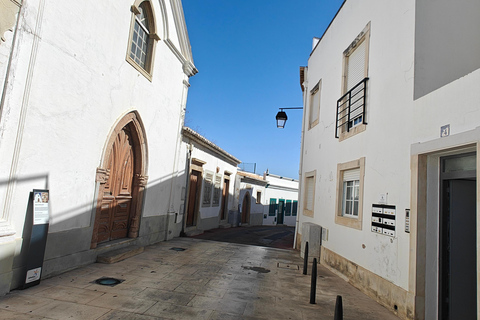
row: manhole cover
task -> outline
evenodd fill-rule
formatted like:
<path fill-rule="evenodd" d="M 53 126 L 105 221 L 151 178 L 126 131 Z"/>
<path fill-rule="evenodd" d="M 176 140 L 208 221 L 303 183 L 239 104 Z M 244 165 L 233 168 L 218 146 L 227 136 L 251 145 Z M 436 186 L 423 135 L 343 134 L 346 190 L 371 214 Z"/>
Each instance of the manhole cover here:
<path fill-rule="evenodd" d="M 173 247 L 169 250 L 180 251 L 185 251 L 186 249 L 185 248 Z"/>
<path fill-rule="evenodd" d="M 112 287 L 119 284 L 123 282 L 124 280 L 113 278 L 107 277 L 103 277 L 94 281 L 97 284 L 106 286 L 110 286 Z"/>
<path fill-rule="evenodd" d="M 277 267 L 279 268 L 295 270 L 299 270 L 300 269 L 298 265 L 293 264 L 281 263 L 277 263 Z"/>
<path fill-rule="evenodd" d="M 261 267 L 256 267 L 242 266 L 242 268 L 246 270 L 250 270 L 255 271 L 259 273 L 269 273 L 270 271 L 271 270 Z"/>

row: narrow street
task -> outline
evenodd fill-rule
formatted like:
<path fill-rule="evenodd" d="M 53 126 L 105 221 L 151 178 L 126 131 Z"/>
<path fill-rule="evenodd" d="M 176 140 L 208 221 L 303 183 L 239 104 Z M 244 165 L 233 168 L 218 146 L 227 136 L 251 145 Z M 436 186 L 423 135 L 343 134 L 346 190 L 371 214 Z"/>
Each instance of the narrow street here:
<path fill-rule="evenodd" d="M 193 237 L 195 238 L 209 240 L 232 243 L 252 245 L 283 249 L 293 249 L 294 236 L 296 228 L 288 226 L 252 226 L 250 227 L 222 228 L 203 231 L 204 233 Z"/>
<path fill-rule="evenodd" d="M 297 251 L 188 238 L 174 238 L 176 239 L 146 247 L 143 253 L 114 264 L 95 263 L 43 281 L 38 286 L 23 290 L 15 290 L 0 299 L 0 319 L 82 319 L 134 319 L 139 320 L 174 319 L 333 319 L 336 298 L 339 294 L 343 296 L 344 319 L 359 320 L 392 320 L 397 318 L 383 307 L 323 267 L 318 267 L 318 279 L 315 304 L 310 304 L 310 275 L 302 275 L 302 262 Z M 102 286 L 94 282 L 102 277 L 112 277 L 123 281 L 115 286 Z"/>

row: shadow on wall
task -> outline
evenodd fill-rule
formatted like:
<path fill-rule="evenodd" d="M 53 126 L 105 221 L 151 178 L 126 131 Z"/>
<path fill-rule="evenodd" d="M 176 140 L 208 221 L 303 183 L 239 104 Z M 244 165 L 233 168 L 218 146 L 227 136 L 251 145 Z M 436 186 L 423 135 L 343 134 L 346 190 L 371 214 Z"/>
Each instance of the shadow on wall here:
<path fill-rule="evenodd" d="M 129 237 L 129 231 L 135 223 L 132 219 L 134 206 L 126 204 L 125 199 L 119 196 L 117 200 L 113 199 L 107 207 L 104 201 L 100 213 L 100 223 L 97 233 L 99 239 L 97 248 L 91 249 L 92 240 L 97 212 L 98 183 L 94 185 L 95 177 L 92 177 L 92 188 L 82 195 L 86 198 L 91 197 L 95 189 L 95 199 L 91 198 L 90 202 L 66 209 L 57 209 L 56 200 L 74 192 L 63 187 L 61 195 L 57 190 L 51 189 L 49 197 L 50 224 L 42 272 L 42 278 L 84 265 L 95 262 L 98 254 L 110 250 L 133 244 L 147 245 L 177 237 L 182 231 L 185 193 L 183 192 L 186 179 L 184 171 L 180 171 L 175 177 L 176 184 L 172 185 L 172 175 L 165 176 L 149 182 L 144 190 L 140 218 L 138 222 L 138 235 L 129 241 L 119 241 Z M 12 207 L 12 214 L 17 217 L 21 214 L 25 216 L 22 235 L 17 234 L 17 249 L 13 262 L 13 274 L 11 290 L 19 287 L 23 284 L 33 223 L 33 205 L 28 192 L 24 197 L 28 205 L 20 209 Z M 15 178 L 17 186 L 27 184 L 39 189 L 49 189 L 49 174 L 43 174 Z M 118 244 L 112 248 L 106 244 L 122 242 L 125 244 Z M 8 180 L 1 180 L 0 185 L 8 185 Z M 175 198 L 170 196 L 173 189 Z M 67 229 L 60 231 L 51 231 L 56 229 Z M 20 212 L 26 208 L 26 212 Z"/>

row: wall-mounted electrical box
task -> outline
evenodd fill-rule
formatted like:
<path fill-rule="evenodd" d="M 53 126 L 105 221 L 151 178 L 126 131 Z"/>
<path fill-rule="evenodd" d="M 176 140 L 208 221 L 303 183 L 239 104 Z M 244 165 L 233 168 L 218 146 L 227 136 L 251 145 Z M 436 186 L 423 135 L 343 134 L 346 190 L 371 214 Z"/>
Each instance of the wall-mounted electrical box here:
<path fill-rule="evenodd" d="M 396 225 L 396 207 L 392 205 L 380 204 L 372 204 L 372 210 L 371 231 L 380 234 L 386 235 L 391 237 L 395 237 Z"/>

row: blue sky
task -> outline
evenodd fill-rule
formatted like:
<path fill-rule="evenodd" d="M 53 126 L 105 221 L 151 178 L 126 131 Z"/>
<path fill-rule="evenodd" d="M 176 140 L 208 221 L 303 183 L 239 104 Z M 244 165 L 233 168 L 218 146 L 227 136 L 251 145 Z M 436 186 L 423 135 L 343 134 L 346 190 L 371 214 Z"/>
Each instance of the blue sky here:
<path fill-rule="evenodd" d="M 299 66 L 306 66 L 312 47 L 313 36 L 320 38 L 344 0 L 271 0 L 261 1 L 245 0 L 241 1 L 221 0 L 182 0 L 195 64 L 200 73 L 189 79 L 190 83 L 185 124 L 245 163 L 256 163 L 256 173 L 261 174 L 268 169 L 270 173 L 298 179 L 301 137 L 302 110 L 287 110 L 288 120 L 284 129 L 276 129 L 275 116 L 279 107 L 302 107 L 302 95 L 299 77 Z"/>

